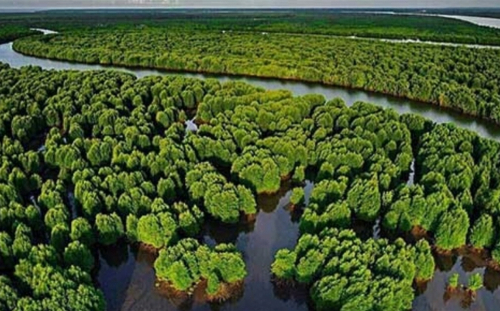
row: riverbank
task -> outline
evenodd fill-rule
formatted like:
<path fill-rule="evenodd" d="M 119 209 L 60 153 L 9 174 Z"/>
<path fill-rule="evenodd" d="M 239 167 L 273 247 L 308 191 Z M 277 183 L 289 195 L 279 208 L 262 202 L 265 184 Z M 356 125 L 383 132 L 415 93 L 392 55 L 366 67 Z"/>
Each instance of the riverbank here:
<path fill-rule="evenodd" d="M 255 78 L 267 80 L 274 80 L 276 79 L 289 82 L 299 82 L 309 84 L 319 84 L 327 86 L 333 86 L 355 91 L 363 91 L 375 94 L 380 94 L 391 97 L 395 99 L 403 99 L 410 100 L 417 103 L 436 106 L 443 110 L 455 112 L 465 116 L 477 119 L 481 119 L 491 124 L 500 129 L 500 123 L 489 116 L 481 116 L 476 113 L 471 113 L 457 107 L 446 105 L 442 105 L 436 101 L 428 101 L 409 96 L 399 95 L 385 91 L 379 91 L 372 89 L 344 84 L 334 83 L 313 79 L 286 77 L 275 75 L 267 75 L 244 73 L 236 73 L 224 71 L 193 70 L 188 68 L 181 70 L 166 66 L 148 66 L 132 65 L 125 62 L 113 62 L 104 64 L 99 62 L 86 62 L 85 65 L 99 66 L 103 69 L 116 69 L 116 67 L 141 71 L 154 69 L 159 73 L 182 74 L 184 73 L 215 77 Z M 70 64 L 83 64 L 79 62 L 72 62 L 64 58 L 50 57 L 27 52 L 17 48 L 14 42 L 12 49 L 17 53 L 27 56 L 56 61 L 68 62 Z M 364 39 L 360 38 L 359 40 L 372 40 L 370 39 Z M 384 39 L 379 40 L 384 42 Z"/>
<path fill-rule="evenodd" d="M 442 109 L 452 109 L 461 114 L 478 118 L 496 125 L 500 125 L 500 113 L 495 82 L 498 78 L 495 61 L 500 55 L 497 50 L 473 49 L 465 47 L 437 47 L 429 44 L 388 42 L 371 39 L 353 39 L 322 36 L 324 41 L 315 42 L 314 36 L 280 34 L 230 33 L 201 33 L 192 38 L 184 31 L 169 33 L 169 42 L 172 48 L 156 51 L 155 47 L 161 48 L 163 34 L 151 29 L 145 32 L 137 31 L 127 32 L 122 36 L 120 31 L 101 33 L 95 38 L 87 33 L 70 33 L 46 38 L 36 37 L 15 41 L 12 46 L 15 52 L 28 56 L 60 61 L 70 61 L 104 67 L 122 67 L 137 70 L 153 69 L 175 73 L 186 72 L 192 74 L 242 77 L 312 83 L 341 87 L 345 89 L 366 91 L 438 106 Z M 478 76 L 473 71 L 480 66 L 492 67 Z M 134 42 L 144 35 L 146 43 L 136 42 L 133 49 L 128 41 Z M 95 45 L 96 40 L 115 41 L 108 45 Z M 303 43 L 313 45 L 305 51 L 296 46 Z M 265 52 L 269 46 L 275 46 L 276 52 Z M 484 59 L 484 64 L 478 61 L 468 62 L 472 59 Z M 284 37 L 290 40 L 286 43 L 282 41 Z M 190 48 L 189 53 L 183 48 Z M 225 43 L 217 44 L 221 40 Z"/>
<path fill-rule="evenodd" d="M 27 56 L 18 53 L 13 50 L 12 43 L 0 45 L 0 62 L 8 63 L 11 67 L 18 68 L 29 65 L 38 66 L 44 69 L 51 70 L 115 70 L 128 73 L 139 78 L 154 75 L 176 75 L 200 79 L 216 79 L 222 82 L 241 81 L 270 90 L 286 89 L 291 91 L 296 97 L 312 93 L 324 95 L 327 99 L 339 97 L 343 99 L 347 105 L 351 105 L 358 101 L 369 102 L 387 108 L 395 109 L 399 113 L 414 113 L 420 115 L 437 123 L 454 123 L 458 126 L 471 130 L 486 138 L 498 140 L 500 136 L 500 129 L 496 125 L 472 117 L 468 117 L 447 109 L 434 105 L 422 104 L 413 100 L 409 100 L 367 91 L 353 90 L 331 86 L 327 86 L 317 83 L 309 83 L 294 81 L 287 81 L 280 79 L 266 79 L 229 75 L 198 74 L 182 72 L 169 72 L 147 69 L 127 68 L 115 66 L 89 65 L 85 64 L 51 60 Z"/>

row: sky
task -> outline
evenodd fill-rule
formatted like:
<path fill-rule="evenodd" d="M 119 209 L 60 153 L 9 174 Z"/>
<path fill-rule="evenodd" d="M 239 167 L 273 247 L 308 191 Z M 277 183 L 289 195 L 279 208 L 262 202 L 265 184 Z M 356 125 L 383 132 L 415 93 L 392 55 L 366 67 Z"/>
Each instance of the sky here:
<path fill-rule="evenodd" d="M 0 8 L 28 8 L 26 9 L 65 7 L 170 7 L 203 7 L 207 8 L 234 7 L 236 8 L 249 7 L 255 8 L 262 7 L 268 8 L 291 7 L 395 7 L 488 7 L 500 7 L 500 0 L 0 0 Z"/>

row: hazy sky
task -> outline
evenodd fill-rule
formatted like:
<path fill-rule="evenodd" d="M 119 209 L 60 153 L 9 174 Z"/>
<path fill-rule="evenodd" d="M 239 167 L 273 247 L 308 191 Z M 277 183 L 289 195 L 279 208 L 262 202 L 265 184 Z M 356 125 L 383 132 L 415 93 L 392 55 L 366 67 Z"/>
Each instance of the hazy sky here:
<path fill-rule="evenodd" d="M 0 8 L 29 8 L 52 7 L 116 7 L 151 6 L 158 7 L 162 6 L 167 7 L 500 7 L 500 0 L 0 0 Z"/>

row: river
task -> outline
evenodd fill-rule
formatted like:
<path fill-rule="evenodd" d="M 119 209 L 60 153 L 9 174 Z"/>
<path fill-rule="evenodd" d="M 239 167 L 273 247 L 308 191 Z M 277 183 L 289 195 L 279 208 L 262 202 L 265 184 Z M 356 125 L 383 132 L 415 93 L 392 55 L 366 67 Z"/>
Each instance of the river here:
<path fill-rule="evenodd" d="M 427 13 L 398 12 L 392 11 L 351 11 L 347 10 L 342 13 L 359 13 L 368 14 L 403 15 L 423 16 L 434 17 L 439 17 L 455 19 L 468 22 L 479 26 L 483 26 L 493 28 L 500 28 L 500 19 L 494 18 L 474 16 L 458 15 L 437 14 Z"/>
<path fill-rule="evenodd" d="M 232 300 L 221 305 L 210 305 L 196 299 L 183 299 L 171 296 L 155 286 L 154 270 L 151 265 L 155 258 L 142 249 L 124 244 L 100 248 L 96 281 L 104 293 L 109 310 L 233 310 L 237 311 L 256 310 L 266 311 L 276 310 L 305 311 L 309 309 L 306 288 L 280 288 L 273 285 L 270 278 L 269 270 L 275 253 L 279 248 L 293 248 L 299 235 L 298 226 L 298 216 L 289 210 L 289 188 L 285 185 L 277 195 L 258 197 L 259 213 L 253 223 L 243 223 L 232 227 L 208 222 L 201 238 L 207 243 L 233 242 L 243 254 L 249 273 L 246 279 L 241 293 Z M 492 124 L 433 106 L 393 97 L 366 92 L 300 82 L 288 82 L 275 79 L 264 79 L 193 74 L 168 73 L 155 70 L 140 70 L 79 64 L 41 59 L 20 55 L 12 50 L 12 44 L 2 44 L 0 48 L 0 61 L 17 68 L 27 65 L 36 65 L 45 69 L 98 70 L 119 70 L 141 77 L 152 75 L 168 75 L 172 74 L 204 79 L 215 78 L 221 81 L 240 80 L 269 89 L 287 89 L 298 95 L 313 93 L 321 94 L 328 98 L 341 97 L 349 106 L 357 101 L 364 101 L 395 110 L 401 113 L 413 113 L 421 115 L 438 123 L 449 122 L 476 132 L 482 136 L 497 140 L 500 136 L 500 129 Z M 438 269 L 433 280 L 418 288 L 418 296 L 414 302 L 413 310 L 419 311 L 436 310 L 457 310 L 463 307 L 472 310 L 500 310 L 500 273 L 485 267 L 485 263 L 478 256 L 465 253 L 458 253 L 451 256 L 437 258 Z M 486 286 L 478 292 L 477 299 L 469 304 L 460 296 L 448 297 L 445 291 L 445 281 L 454 272 L 460 273 L 462 283 L 467 280 L 467 276 L 474 272 L 484 274 Z M 312 190 L 313 184 L 309 182 L 304 185 L 307 194 Z"/>
<path fill-rule="evenodd" d="M 445 15 L 440 14 L 435 16 L 438 16 L 448 18 L 456 19 L 464 21 L 475 24 L 480 26 L 484 26 L 494 28 L 499 28 L 500 30 L 500 19 L 494 18 L 481 17 L 473 16 L 450 15 Z"/>
<path fill-rule="evenodd" d="M 0 62 L 7 63 L 12 67 L 17 68 L 28 65 L 40 66 L 44 69 L 67 70 L 116 70 L 133 74 L 139 78 L 151 75 L 179 75 L 201 79 L 214 78 L 222 82 L 237 80 L 245 82 L 268 89 L 287 89 L 297 96 L 314 93 L 323 95 L 328 99 L 340 97 L 349 105 L 359 101 L 369 102 L 387 108 L 391 108 L 401 113 L 414 113 L 425 117 L 437 123 L 453 123 L 460 127 L 476 132 L 481 136 L 496 140 L 500 139 L 500 127 L 485 121 L 479 120 L 473 117 L 464 116 L 457 112 L 431 105 L 405 99 L 363 91 L 323 85 L 316 83 L 308 83 L 275 79 L 268 79 L 204 74 L 182 73 L 171 73 L 163 71 L 146 69 L 133 69 L 114 66 L 106 66 L 74 63 L 61 61 L 44 59 L 22 55 L 12 50 L 12 43 L 0 44 Z M 46 34 L 54 32 L 40 29 Z"/>

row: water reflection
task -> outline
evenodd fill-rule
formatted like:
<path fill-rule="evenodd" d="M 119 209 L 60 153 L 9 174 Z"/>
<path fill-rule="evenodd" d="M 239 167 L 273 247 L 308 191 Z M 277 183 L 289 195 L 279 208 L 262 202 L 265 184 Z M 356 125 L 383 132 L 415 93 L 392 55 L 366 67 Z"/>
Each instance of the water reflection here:
<path fill-rule="evenodd" d="M 153 266 L 155 255 L 145 249 L 124 244 L 99 249 L 99 268 L 97 278 L 108 303 L 108 310 L 252 310 L 308 310 L 308 289 L 304 287 L 278 286 L 271 281 L 270 268 L 276 252 L 282 248 L 294 248 L 299 235 L 296 211 L 289 210 L 291 191 L 291 184 L 286 182 L 276 195 L 262 195 L 257 197 L 259 212 L 254 220 L 242 221 L 238 224 L 229 226 L 210 220 L 206 223 L 201 240 L 210 245 L 221 243 L 234 243 L 238 250 L 242 252 L 247 268 L 248 274 L 240 291 L 236 291 L 231 300 L 221 304 L 205 302 L 203 284 L 190 297 L 176 294 L 163 286 L 159 286 L 156 282 Z M 308 181 L 304 186 L 307 201 L 314 183 Z"/>
<path fill-rule="evenodd" d="M 469 22 L 477 25 L 489 27 L 494 28 L 500 28 L 500 19 L 494 18 L 483 17 L 471 16 L 449 15 L 439 15 L 437 16 L 443 17 L 457 19 Z"/>
<path fill-rule="evenodd" d="M 478 252 L 465 248 L 448 254 L 436 254 L 435 258 L 437 269 L 432 280 L 424 284 L 418 284 L 417 291 L 420 295 L 415 298 L 413 305 L 413 310 L 454 310 L 500 310 L 500 272 L 488 266 L 488 254 L 484 252 Z M 484 287 L 473 296 L 465 290 L 458 289 L 453 291 L 447 290 L 447 283 L 450 276 L 457 272 L 459 276 L 459 284 L 467 286 L 468 281 L 470 276 L 475 273 L 481 274 L 484 279 Z"/>
<path fill-rule="evenodd" d="M 100 247 L 97 282 L 103 290 L 108 306 L 108 310 L 201 310 L 289 310 L 293 311 L 310 310 L 310 302 L 308 298 L 308 288 L 294 284 L 281 284 L 272 280 L 269 271 L 276 251 L 282 248 L 293 248 L 299 235 L 298 222 L 299 217 L 294 216 L 295 210 L 290 210 L 291 185 L 286 183 L 277 195 L 263 195 L 258 197 L 259 212 L 255 219 L 230 226 L 221 224 L 215 221 L 208 221 L 200 239 L 211 246 L 220 243 L 234 243 L 242 253 L 249 273 L 240 289 L 234 292 L 232 299 L 222 304 L 206 303 L 203 285 L 198 288 L 192 296 L 180 295 L 156 283 L 153 265 L 156 255 L 143 248 L 122 243 L 111 247 Z M 447 254 L 435 254 L 436 271 L 432 281 L 416 284 L 416 297 L 413 304 L 413 311 L 437 310 L 500 310 L 500 272 L 489 266 L 488 254 L 464 248 Z M 474 297 L 463 291 L 446 291 L 449 277 L 454 273 L 459 273 L 460 283 L 466 285 L 470 276 L 474 273 L 480 273 L 484 278 L 484 286 Z M 372 227 L 360 222 L 354 222 L 353 227 L 357 233 L 365 238 L 387 236 L 378 226 Z M 314 186 L 313 182 L 307 181 L 304 186 L 307 202 Z"/>
<path fill-rule="evenodd" d="M 415 181 L 415 172 L 416 174 L 415 166 L 416 162 L 415 158 L 414 158 L 411 163 L 410 168 L 409 176 L 408 178 L 407 185 L 410 186 L 414 185 Z"/>
<path fill-rule="evenodd" d="M 76 205 L 76 201 L 75 199 L 73 190 L 71 190 L 67 192 L 67 197 L 68 203 L 71 209 L 71 218 L 72 220 L 77 218 L 78 216 L 78 210 Z"/>
<path fill-rule="evenodd" d="M 195 122 L 195 120 L 194 118 L 185 122 L 186 130 L 186 132 L 194 132 L 198 131 L 198 126 Z"/>
<path fill-rule="evenodd" d="M 98 249 L 97 276 L 97 285 L 103 289 L 104 294 L 108 310 L 120 310 L 125 300 L 126 294 L 131 277 L 136 265 L 136 257 L 133 251 L 133 247 L 121 242 L 121 246 L 115 247 L 101 247 Z"/>

